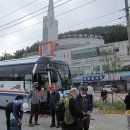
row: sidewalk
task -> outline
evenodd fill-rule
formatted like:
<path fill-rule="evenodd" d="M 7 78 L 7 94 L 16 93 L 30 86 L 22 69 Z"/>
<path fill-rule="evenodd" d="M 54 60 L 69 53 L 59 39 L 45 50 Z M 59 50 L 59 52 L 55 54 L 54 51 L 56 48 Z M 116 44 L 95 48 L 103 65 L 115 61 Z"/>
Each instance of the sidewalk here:
<path fill-rule="evenodd" d="M 113 114 L 115 115 L 99 114 L 99 113 L 97 109 L 94 109 L 94 112 L 92 118 L 96 119 L 95 120 L 91 120 L 90 129 L 91 130 L 127 130 L 127 123 L 126 116 L 124 115 L 117 115 Z M 24 114 L 23 121 L 22 130 L 57 130 L 57 128 L 51 128 L 49 127 L 50 125 L 51 120 L 50 115 L 48 118 L 40 117 L 39 116 L 39 120 L 40 126 L 30 127 L 28 126 L 29 114 L 27 113 L 28 114 Z M 0 122 L 0 129 L 2 130 L 6 130 L 5 115 L 5 114 L 4 110 L 0 110 L 1 119 Z M 61 130 L 61 128 L 58 129 Z"/>

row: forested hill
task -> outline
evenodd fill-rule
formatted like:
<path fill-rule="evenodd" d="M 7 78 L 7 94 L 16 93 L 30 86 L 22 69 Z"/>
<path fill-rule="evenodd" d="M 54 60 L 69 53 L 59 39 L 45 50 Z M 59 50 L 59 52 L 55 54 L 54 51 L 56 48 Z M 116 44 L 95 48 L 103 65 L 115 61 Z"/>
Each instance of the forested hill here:
<path fill-rule="evenodd" d="M 102 26 L 90 28 L 86 28 L 75 31 L 70 31 L 65 33 L 59 34 L 59 37 L 62 37 L 64 35 L 75 35 L 79 34 L 77 35 L 82 34 L 95 35 L 99 35 L 103 36 L 103 37 L 105 41 L 105 43 L 109 43 L 121 41 L 124 41 L 128 39 L 127 35 L 127 31 L 126 26 L 120 25 L 114 25 L 112 26 L 104 26 L 104 27 Z"/>

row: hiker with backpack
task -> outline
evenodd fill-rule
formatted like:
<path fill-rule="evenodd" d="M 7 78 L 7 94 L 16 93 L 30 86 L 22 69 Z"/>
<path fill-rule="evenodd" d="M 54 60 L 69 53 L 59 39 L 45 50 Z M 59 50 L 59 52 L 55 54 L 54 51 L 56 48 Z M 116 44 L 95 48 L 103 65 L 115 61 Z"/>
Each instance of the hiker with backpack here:
<path fill-rule="evenodd" d="M 75 88 L 71 88 L 68 94 L 68 96 L 63 99 L 63 103 L 64 105 L 63 104 L 64 108 L 64 111 L 63 108 L 62 106 L 62 110 L 65 112 L 63 112 L 61 113 L 61 117 L 63 117 L 62 126 L 62 130 L 78 130 L 78 119 L 82 119 L 85 115 L 85 113 L 80 110 L 82 109 L 80 109 L 77 101 L 76 98 L 78 95 L 78 90 Z"/>
<path fill-rule="evenodd" d="M 85 113 L 86 113 L 86 117 L 85 115 L 84 119 L 79 120 L 79 130 L 89 130 L 90 118 L 90 112 L 92 109 L 92 107 L 91 102 L 87 93 L 87 88 L 83 86 L 82 86 L 80 90 L 80 93 L 78 97 L 77 98 L 78 103 L 81 110 Z"/>

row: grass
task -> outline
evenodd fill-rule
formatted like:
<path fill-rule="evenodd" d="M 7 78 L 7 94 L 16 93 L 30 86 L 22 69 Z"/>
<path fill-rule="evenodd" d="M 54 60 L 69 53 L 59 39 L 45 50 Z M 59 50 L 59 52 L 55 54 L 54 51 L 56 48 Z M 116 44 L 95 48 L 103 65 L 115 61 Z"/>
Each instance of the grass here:
<path fill-rule="evenodd" d="M 113 103 L 109 101 L 105 102 L 106 103 L 95 101 L 94 100 L 94 104 L 93 104 L 95 108 L 103 109 L 107 109 L 120 110 L 125 110 L 125 104 L 121 101 L 114 101 Z"/>

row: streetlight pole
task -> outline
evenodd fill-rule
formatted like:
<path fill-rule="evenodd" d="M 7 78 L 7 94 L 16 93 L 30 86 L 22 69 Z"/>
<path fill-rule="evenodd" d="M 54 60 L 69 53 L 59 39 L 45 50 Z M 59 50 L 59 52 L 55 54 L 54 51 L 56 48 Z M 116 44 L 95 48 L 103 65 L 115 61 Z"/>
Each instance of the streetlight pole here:
<path fill-rule="evenodd" d="M 126 14 L 127 28 L 128 37 L 129 47 L 129 52 L 128 52 L 130 55 L 130 18 L 129 9 L 130 7 L 128 6 L 129 4 L 128 5 L 128 0 L 125 0 L 125 8 Z"/>

